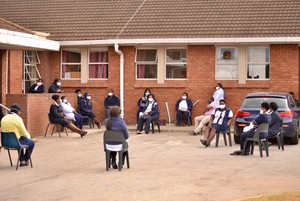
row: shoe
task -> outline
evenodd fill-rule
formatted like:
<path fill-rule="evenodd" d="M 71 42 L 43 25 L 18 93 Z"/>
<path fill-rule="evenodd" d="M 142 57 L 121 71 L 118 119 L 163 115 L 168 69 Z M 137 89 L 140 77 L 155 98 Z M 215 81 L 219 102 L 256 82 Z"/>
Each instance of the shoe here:
<path fill-rule="evenodd" d="M 197 133 L 193 131 L 188 133 L 192 135 L 197 135 Z"/>
<path fill-rule="evenodd" d="M 137 131 L 138 136 L 139 135 L 143 133 L 141 131 Z"/>
<path fill-rule="evenodd" d="M 207 142 L 205 146 L 205 148 L 209 147 L 210 146 L 210 142 Z"/>
<path fill-rule="evenodd" d="M 100 129 L 102 125 L 101 122 L 96 122 L 96 124 L 98 128 L 99 129 Z"/>
<path fill-rule="evenodd" d="M 243 152 L 243 150 L 237 150 L 239 151 L 235 151 L 231 153 L 229 154 L 231 155 L 241 155 Z"/>
<path fill-rule="evenodd" d="M 20 164 L 20 166 L 28 166 L 29 164 L 29 162 L 27 161 L 21 161 Z"/>
<path fill-rule="evenodd" d="M 112 165 L 113 169 L 118 169 L 118 167 L 116 163 L 117 162 L 112 162 Z"/>
<path fill-rule="evenodd" d="M 200 141 L 205 147 L 207 145 L 207 141 L 202 139 L 200 139 Z"/>
<path fill-rule="evenodd" d="M 81 131 L 80 133 L 82 139 L 83 137 L 84 136 L 89 132 L 85 131 Z"/>
<path fill-rule="evenodd" d="M 244 155 L 243 153 L 240 155 L 248 156 L 246 155 L 250 155 L 250 151 L 245 151 Z"/>

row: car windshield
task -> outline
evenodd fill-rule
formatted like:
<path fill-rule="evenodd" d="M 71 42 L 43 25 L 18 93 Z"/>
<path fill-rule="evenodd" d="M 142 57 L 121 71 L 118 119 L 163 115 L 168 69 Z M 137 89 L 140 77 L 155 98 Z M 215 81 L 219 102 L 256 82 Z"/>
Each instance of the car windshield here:
<path fill-rule="evenodd" d="M 276 102 L 279 108 L 288 108 L 286 99 L 282 98 L 268 97 L 248 97 L 250 98 L 246 98 L 243 103 L 242 108 L 260 108 L 262 102 L 268 102 L 268 103 L 272 102 Z"/>

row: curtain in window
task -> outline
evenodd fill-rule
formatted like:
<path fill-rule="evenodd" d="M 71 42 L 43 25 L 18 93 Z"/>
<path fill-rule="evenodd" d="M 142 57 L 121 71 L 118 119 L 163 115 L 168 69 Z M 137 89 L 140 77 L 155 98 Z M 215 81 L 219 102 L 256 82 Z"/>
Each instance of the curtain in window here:
<path fill-rule="evenodd" d="M 252 48 L 248 50 L 248 62 L 266 62 L 266 50 L 263 48 Z"/>
<path fill-rule="evenodd" d="M 63 52 L 62 59 L 63 63 L 67 63 L 68 61 L 68 51 L 61 51 Z M 67 65 L 62 65 L 62 78 L 65 78 L 65 74 L 67 69 Z"/>
<path fill-rule="evenodd" d="M 138 70 L 137 75 L 138 73 L 137 78 L 145 78 L 145 74 L 146 66 L 144 65 L 139 65 L 141 64 L 137 65 L 137 72 Z M 137 59 L 135 60 L 140 61 L 145 61 L 146 53 L 146 51 L 139 50 L 141 51 L 137 51 Z"/>
<path fill-rule="evenodd" d="M 89 67 L 89 77 L 92 78 L 107 78 L 107 64 L 99 64 L 102 63 L 106 63 L 108 60 L 108 56 L 107 52 L 103 52 L 104 51 L 100 52 L 90 52 L 90 63 L 100 63 L 98 64 L 90 64 Z"/>

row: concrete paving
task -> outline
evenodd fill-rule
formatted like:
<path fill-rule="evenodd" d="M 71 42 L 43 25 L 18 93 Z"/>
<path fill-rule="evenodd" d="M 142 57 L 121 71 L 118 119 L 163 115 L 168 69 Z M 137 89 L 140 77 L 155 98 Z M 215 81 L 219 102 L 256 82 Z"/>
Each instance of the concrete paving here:
<path fill-rule="evenodd" d="M 299 145 L 285 145 L 285 151 L 278 150 L 276 146 L 270 146 L 270 157 L 259 158 L 258 148 L 256 149 L 253 156 L 229 156 L 231 152 L 240 148 L 235 143 L 232 147 L 224 146 L 222 136 L 218 148 L 214 147 L 214 141 L 209 148 L 204 148 L 199 141 L 202 136 L 192 136 L 187 133 L 192 127 L 174 127 L 173 125 L 163 126 L 161 134 L 135 135 L 135 125 L 129 126 L 131 132 L 129 141 L 130 169 L 125 168 L 120 172 L 111 168 L 107 173 L 105 169 L 105 158 L 102 141 L 104 129 L 86 129 L 90 132 L 82 140 L 78 134 L 70 133 L 68 137 L 63 133 L 61 139 L 56 132 L 53 136 L 41 137 L 36 137 L 36 147 L 32 156 L 33 162 L 33 168 L 27 167 L 20 167 L 18 171 L 10 166 L 7 151 L 2 149 L 0 156 L 0 200 L 59 200 L 63 201 L 72 200 L 147 201 L 182 201 L 220 200 L 225 201 L 240 200 L 248 197 L 287 191 L 300 190 L 300 150 Z M 16 164 L 16 151 L 12 153 L 14 165 Z"/>

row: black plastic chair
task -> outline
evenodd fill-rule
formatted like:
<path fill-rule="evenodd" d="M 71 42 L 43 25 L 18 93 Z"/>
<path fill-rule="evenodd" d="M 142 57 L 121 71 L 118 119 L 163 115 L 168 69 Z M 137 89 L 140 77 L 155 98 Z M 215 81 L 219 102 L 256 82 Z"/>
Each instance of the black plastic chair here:
<path fill-rule="evenodd" d="M 157 125 L 158 131 L 160 134 L 160 125 L 159 120 L 153 120 L 152 122 L 151 120 L 152 130 L 152 134 L 156 133 L 155 132 L 155 125 Z"/>
<path fill-rule="evenodd" d="M 46 137 L 48 130 L 49 126 L 52 125 L 53 125 L 53 130 L 52 128 L 51 136 L 53 135 L 55 127 L 56 128 L 57 128 L 60 139 L 61 137 L 61 133 L 60 135 L 61 129 L 63 132 L 63 129 L 68 137 L 68 134 L 66 128 L 62 126 L 61 125 L 50 121 L 50 113 L 48 113 L 48 118 L 49 122 L 46 129 L 44 136 L 45 137 Z"/>
<path fill-rule="evenodd" d="M 281 118 L 280 130 L 276 135 L 275 137 L 277 142 L 278 148 L 278 149 L 282 149 L 283 152 L 284 150 L 284 145 L 283 130 L 282 132 L 283 128 L 283 121 Z"/>
<path fill-rule="evenodd" d="M 112 151 L 114 151 L 118 153 L 118 157 L 119 159 L 118 166 L 120 172 L 123 167 L 123 155 L 125 156 L 127 165 L 127 168 L 130 168 L 129 160 L 128 143 L 127 143 L 123 133 L 124 132 L 111 130 L 106 130 L 104 133 L 103 138 L 104 150 L 106 154 L 106 171 L 109 171 L 109 169 L 111 166 L 111 159 L 110 155 Z M 113 150 L 111 149 L 111 145 L 115 146 Z"/>
<path fill-rule="evenodd" d="M 87 124 L 91 127 L 89 128 L 94 128 L 94 124 L 93 119 L 87 116 L 81 116 L 83 117 L 83 121 L 86 122 L 87 122 Z"/>
<path fill-rule="evenodd" d="M 268 133 L 269 124 L 267 123 L 263 123 L 259 125 L 255 132 L 254 136 L 251 138 L 246 138 L 244 145 L 243 151 L 243 155 L 245 155 L 246 150 L 246 146 L 249 141 L 251 144 L 250 149 L 251 147 L 251 155 L 253 155 L 255 143 L 257 142 L 258 144 L 260 155 L 260 157 L 263 157 L 263 147 L 262 143 L 265 143 L 265 149 L 267 158 L 269 155 L 269 149 L 268 142 L 267 138 L 261 139 L 259 134 L 262 132 L 266 132 Z"/>
<path fill-rule="evenodd" d="M 232 146 L 231 134 L 230 127 L 229 125 L 229 128 L 224 132 L 217 132 L 216 135 L 216 142 L 215 147 L 218 147 L 219 142 L 219 138 L 220 134 L 223 134 L 223 137 L 225 146 L 227 146 L 226 134 L 228 137 L 229 145 Z"/>
<path fill-rule="evenodd" d="M 21 152 L 25 151 L 27 150 L 29 154 L 29 146 L 27 145 L 21 145 L 18 139 L 17 138 L 16 134 L 13 132 L 1 132 L 1 143 L 3 148 L 9 151 L 8 152 L 8 153 L 10 161 L 11 166 L 13 166 L 11 157 L 10 152 L 10 150 L 17 150 L 18 152 L 18 156 L 16 170 L 18 170 L 20 160 Z M 29 157 L 31 168 L 33 167 L 32 162 L 30 154 Z"/>

